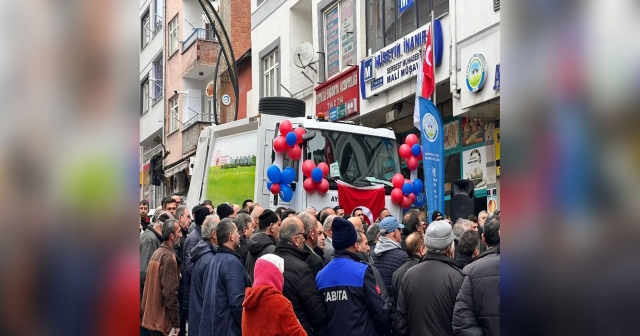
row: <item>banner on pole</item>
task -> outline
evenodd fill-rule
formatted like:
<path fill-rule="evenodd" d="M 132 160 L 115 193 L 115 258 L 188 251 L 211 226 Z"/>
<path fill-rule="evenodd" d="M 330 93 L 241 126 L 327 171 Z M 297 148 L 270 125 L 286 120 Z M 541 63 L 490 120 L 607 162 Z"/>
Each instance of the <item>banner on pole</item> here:
<path fill-rule="evenodd" d="M 436 106 L 429 100 L 418 96 L 419 109 L 420 111 L 420 128 L 422 140 L 422 144 L 424 175 L 424 180 L 427 209 L 428 214 L 426 218 L 431 218 L 431 214 L 436 210 L 445 213 L 444 204 L 444 133 L 442 120 Z"/>

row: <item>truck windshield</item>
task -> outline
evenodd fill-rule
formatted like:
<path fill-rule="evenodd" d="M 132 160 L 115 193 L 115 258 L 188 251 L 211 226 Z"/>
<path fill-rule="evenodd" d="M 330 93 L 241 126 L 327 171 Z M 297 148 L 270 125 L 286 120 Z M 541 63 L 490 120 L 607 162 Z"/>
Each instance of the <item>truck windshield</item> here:
<path fill-rule="evenodd" d="M 395 140 L 381 137 L 333 131 L 309 129 L 315 132 L 315 137 L 306 143 L 305 158 L 312 159 L 315 163 L 324 162 L 330 166 L 330 172 L 327 178 L 332 190 L 338 189 L 335 180 L 341 180 L 354 186 L 361 187 L 380 185 L 384 184 L 387 194 L 393 189 L 391 180 L 394 174 L 400 171 Z"/>

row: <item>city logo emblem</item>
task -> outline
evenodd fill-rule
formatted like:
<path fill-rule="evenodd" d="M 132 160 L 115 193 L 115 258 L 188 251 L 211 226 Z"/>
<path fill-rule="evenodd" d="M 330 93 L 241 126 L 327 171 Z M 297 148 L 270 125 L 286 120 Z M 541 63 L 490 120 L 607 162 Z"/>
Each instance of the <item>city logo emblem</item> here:
<path fill-rule="evenodd" d="M 436 140 L 438 133 L 438 124 L 436 120 L 432 114 L 431 113 L 427 113 L 424 117 L 422 121 L 422 130 L 426 137 L 429 142 L 433 142 Z"/>
<path fill-rule="evenodd" d="M 226 106 L 230 104 L 231 100 L 230 96 L 228 94 L 224 94 L 222 97 L 222 103 Z"/>
<path fill-rule="evenodd" d="M 481 54 L 474 54 L 470 60 L 467 69 L 466 78 L 466 82 L 468 89 L 472 92 L 477 92 L 481 90 L 485 84 L 487 75 L 486 72 L 486 62 L 484 56 Z"/>

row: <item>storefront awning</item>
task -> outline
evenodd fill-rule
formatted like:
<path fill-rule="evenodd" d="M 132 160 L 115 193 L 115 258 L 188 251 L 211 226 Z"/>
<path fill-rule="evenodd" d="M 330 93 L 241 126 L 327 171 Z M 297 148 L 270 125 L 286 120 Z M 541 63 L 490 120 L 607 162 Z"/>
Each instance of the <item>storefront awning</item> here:
<path fill-rule="evenodd" d="M 179 172 L 188 168 L 189 162 L 190 161 L 186 160 L 170 168 L 165 168 L 165 177 L 169 177 L 174 175 Z"/>

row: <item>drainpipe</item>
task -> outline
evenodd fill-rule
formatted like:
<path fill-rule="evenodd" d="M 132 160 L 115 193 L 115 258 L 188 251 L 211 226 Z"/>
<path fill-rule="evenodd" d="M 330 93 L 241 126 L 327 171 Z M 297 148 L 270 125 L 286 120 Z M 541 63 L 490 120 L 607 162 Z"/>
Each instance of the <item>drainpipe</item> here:
<path fill-rule="evenodd" d="M 449 15 L 450 19 L 450 33 L 451 39 L 450 46 L 451 50 L 450 55 L 450 91 L 453 97 L 460 100 L 460 94 L 458 93 L 457 76 L 457 47 L 456 18 L 457 14 L 456 7 L 456 0 L 450 0 L 450 11 Z"/>

